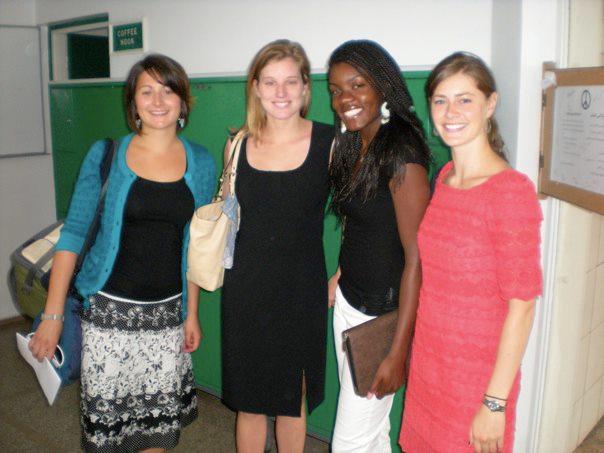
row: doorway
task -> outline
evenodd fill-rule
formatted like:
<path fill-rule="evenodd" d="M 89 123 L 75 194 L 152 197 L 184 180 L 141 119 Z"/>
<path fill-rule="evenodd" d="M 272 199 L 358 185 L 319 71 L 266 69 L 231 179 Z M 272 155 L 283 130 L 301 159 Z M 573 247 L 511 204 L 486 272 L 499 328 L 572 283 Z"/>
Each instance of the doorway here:
<path fill-rule="evenodd" d="M 61 82 L 71 80 L 105 78 L 110 77 L 109 47 L 109 27 L 107 14 L 48 25 L 49 26 L 50 81 Z"/>

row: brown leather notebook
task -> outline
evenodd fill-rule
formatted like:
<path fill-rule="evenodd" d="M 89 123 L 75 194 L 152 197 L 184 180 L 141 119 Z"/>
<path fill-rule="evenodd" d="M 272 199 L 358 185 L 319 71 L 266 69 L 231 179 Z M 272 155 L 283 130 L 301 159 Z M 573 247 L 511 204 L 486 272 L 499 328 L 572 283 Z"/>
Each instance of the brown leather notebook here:
<path fill-rule="evenodd" d="M 398 310 L 394 310 L 369 321 L 346 330 L 342 333 L 344 349 L 347 357 L 356 395 L 366 396 L 369 390 L 379 366 L 390 350 L 397 324 Z"/>

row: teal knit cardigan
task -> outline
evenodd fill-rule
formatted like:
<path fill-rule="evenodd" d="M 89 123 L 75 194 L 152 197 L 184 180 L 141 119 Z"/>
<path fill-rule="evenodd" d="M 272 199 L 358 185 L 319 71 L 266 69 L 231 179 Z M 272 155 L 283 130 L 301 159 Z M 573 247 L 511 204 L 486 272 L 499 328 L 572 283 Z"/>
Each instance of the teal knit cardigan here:
<path fill-rule="evenodd" d="M 126 161 L 126 151 L 134 134 L 130 134 L 120 139 L 117 155 L 109 175 L 106 197 L 99 230 L 96 240 L 85 258 L 75 283 L 77 290 L 84 298 L 84 308 L 89 308 L 88 298 L 102 289 L 111 274 L 119 249 L 124 209 L 130 187 L 138 176 L 128 168 Z M 83 161 L 67 215 L 55 250 L 66 250 L 78 254 L 82 247 L 88 230 L 96 209 L 101 188 L 100 167 L 104 149 L 104 139 L 93 144 Z M 194 198 L 195 208 L 208 203 L 213 195 L 216 171 L 214 160 L 205 148 L 179 137 L 186 151 L 187 166 L 184 178 Z M 189 235 L 189 223 L 184 227 L 181 267 L 183 290 L 183 319 L 187 312 L 187 285 L 186 276 Z"/>

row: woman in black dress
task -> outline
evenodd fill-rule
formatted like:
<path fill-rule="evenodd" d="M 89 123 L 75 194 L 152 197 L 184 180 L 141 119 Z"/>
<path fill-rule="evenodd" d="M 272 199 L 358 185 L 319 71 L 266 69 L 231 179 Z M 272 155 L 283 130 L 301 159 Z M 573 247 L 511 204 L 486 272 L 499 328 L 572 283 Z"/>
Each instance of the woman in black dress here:
<path fill-rule="evenodd" d="M 322 241 L 324 211 L 329 191 L 328 174 L 329 152 L 333 136 L 333 127 L 305 119 L 311 95 L 310 64 L 300 44 L 280 39 L 268 44 L 257 53 L 250 67 L 247 84 L 247 117 L 243 128 L 247 135 L 243 142 L 237 167 L 236 194 L 241 210 L 241 219 L 236 241 L 233 268 L 226 271 L 223 292 L 222 321 L 223 394 L 224 402 L 238 412 L 236 432 L 238 452 L 262 452 L 266 439 L 266 416 L 275 416 L 277 443 L 280 451 L 303 452 L 306 429 L 306 405 L 309 412 L 322 402 L 324 395 L 327 299 L 327 279 Z M 230 140 L 225 149 L 225 162 L 229 161 Z"/>

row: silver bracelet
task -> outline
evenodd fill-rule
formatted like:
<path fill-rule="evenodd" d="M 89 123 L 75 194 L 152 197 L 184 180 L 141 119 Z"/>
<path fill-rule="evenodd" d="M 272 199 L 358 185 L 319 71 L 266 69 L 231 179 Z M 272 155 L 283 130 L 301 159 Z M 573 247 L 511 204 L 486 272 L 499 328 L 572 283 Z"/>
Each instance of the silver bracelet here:
<path fill-rule="evenodd" d="M 64 320 L 64 315 L 54 314 L 50 314 L 42 313 L 41 316 L 41 320 L 59 320 L 63 322 Z"/>

